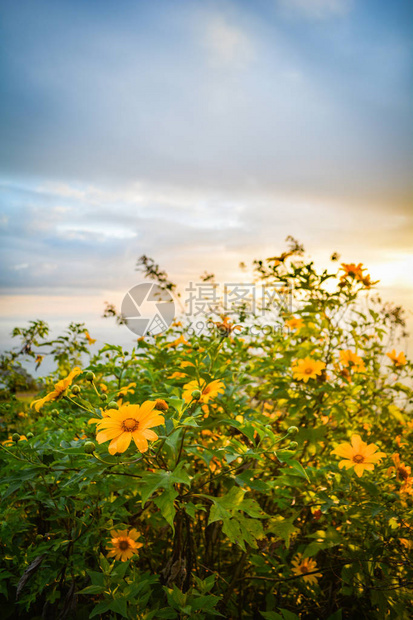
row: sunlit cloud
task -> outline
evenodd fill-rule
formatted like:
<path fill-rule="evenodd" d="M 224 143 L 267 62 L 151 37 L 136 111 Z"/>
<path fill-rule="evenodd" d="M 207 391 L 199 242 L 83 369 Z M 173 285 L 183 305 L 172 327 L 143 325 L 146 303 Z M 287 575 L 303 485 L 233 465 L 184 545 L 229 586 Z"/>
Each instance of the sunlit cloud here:
<path fill-rule="evenodd" d="M 301 241 L 320 266 L 328 264 L 331 251 L 338 251 L 345 261 L 363 261 L 388 295 L 411 300 L 411 277 L 404 275 L 412 254 L 411 170 L 413 158 L 411 131 L 411 36 L 408 24 L 408 3 L 366 2 L 359 0 L 274 0 L 270 2 L 216 1 L 138 2 L 126 0 L 114 12 L 104 0 L 98 15 L 94 2 L 6 2 L 0 5 L 4 53 L 1 77 L 5 87 L 2 100 L 0 156 L 0 224 L 2 267 L 0 282 L 2 295 L 59 296 L 78 300 L 92 294 L 102 302 L 106 291 L 119 296 L 136 281 L 135 262 L 142 253 L 154 257 L 181 284 L 208 269 L 221 278 L 237 278 L 238 262 L 268 257 L 284 247 L 285 236 L 292 234 Z"/>

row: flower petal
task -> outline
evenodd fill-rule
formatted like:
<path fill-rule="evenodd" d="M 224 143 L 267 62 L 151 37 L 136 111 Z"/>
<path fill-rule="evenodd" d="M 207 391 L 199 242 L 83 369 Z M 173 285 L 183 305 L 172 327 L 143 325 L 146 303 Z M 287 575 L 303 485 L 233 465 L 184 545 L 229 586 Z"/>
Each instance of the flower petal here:
<path fill-rule="evenodd" d="M 367 466 L 363 463 L 359 463 L 354 466 L 354 470 L 358 477 L 361 477 L 366 467 Z"/>
<path fill-rule="evenodd" d="M 149 446 L 147 441 L 143 434 L 138 431 L 136 431 L 136 432 L 132 434 L 133 439 L 139 451 L 142 453 L 147 451 Z"/>
<path fill-rule="evenodd" d="M 130 444 L 132 438 L 132 434 L 129 432 L 124 432 L 118 437 L 117 442 L 117 452 L 122 453 L 126 451 Z"/>
<path fill-rule="evenodd" d="M 116 438 L 120 436 L 122 432 L 118 430 L 116 432 L 112 432 L 108 430 L 104 430 L 102 431 L 97 433 L 96 438 L 97 442 L 100 444 L 105 442 Z"/>

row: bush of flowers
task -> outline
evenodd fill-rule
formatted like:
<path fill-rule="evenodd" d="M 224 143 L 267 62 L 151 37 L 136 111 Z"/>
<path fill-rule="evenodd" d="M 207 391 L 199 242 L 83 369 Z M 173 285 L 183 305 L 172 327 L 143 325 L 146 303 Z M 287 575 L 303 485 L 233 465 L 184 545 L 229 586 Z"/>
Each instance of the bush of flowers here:
<path fill-rule="evenodd" d="M 0 417 L 1 445 L 1 542 L 0 601 L 1 617 L 14 619 L 117 618 L 142 619 L 233 618 L 269 620 L 371 618 L 410 619 L 413 578 L 412 548 L 413 478 L 409 464 L 413 462 L 410 364 L 401 347 L 405 327 L 402 309 L 381 302 L 372 291 L 374 284 L 361 264 L 332 263 L 334 270 L 318 273 L 297 243 L 287 253 L 254 263 L 257 282 L 293 287 L 295 308 L 282 307 L 277 329 L 263 331 L 258 319 L 239 307 L 228 316 L 210 315 L 212 329 L 198 334 L 185 322 L 176 321 L 165 333 L 133 340 L 129 350 L 107 344 L 91 354 L 94 341 L 83 324 L 71 324 L 63 336 L 51 340 L 47 324 L 37 320 L 13 332 L 20 345 L 2 356 Z M 56 370 L 36 386 L 23 367 L 29 357 L 40 367 L 47 355 L 55 360 Z M 164 287 L 173 287 L 157 269 L 146 271 Z M 123 322 L 112 305 L 107 312 Z"/>

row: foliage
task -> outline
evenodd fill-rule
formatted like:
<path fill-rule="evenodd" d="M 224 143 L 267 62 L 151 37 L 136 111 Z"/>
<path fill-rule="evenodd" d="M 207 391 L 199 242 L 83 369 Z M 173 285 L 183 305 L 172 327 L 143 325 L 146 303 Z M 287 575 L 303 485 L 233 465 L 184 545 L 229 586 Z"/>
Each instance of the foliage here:
<path fill-rule="evenodd" d="M 129 352 L 107 344 L 95 352 L 85 325 L 71 324 L 64 336 L 48 341 L 48 327 L 40 320 L 13 332 L 22 345 L 2 357 L 1 433 L 2 496 L 0 602 L 3 618 L 127 618 L 131 619 L 192 618 L 341 619 L 348 618 L 407 619 L 412 599 L 413 567 L 411 558 L 413 482 L 408 464 L 412 462 L 411 363 L 399 356 L 398 336 L 404 332 L 403 313 L 365 294 L 373 286 L 361 265 L 343 265 L 338 271 L 317 273 L 312 262 L 303 259 L 303 248 L 293 240 L 290 251 L 255 263 L 257 281 L 293 288 L 297 308 L 294 313 L 284 304 L 271 330 L 241 307 L 228 318 L 210 315 L 215 329 L 199 334 L 177 321 L 161 336 L 140 338 Z M 143 405 L 165 420 L 149 433 L 149 449 L 141 454 L 133 442 L 121 455 L 108 453 L 109 442 L 96 432 L 131 410 L 124 405 Z M 15 374 L 27 357 L 41 363 L 45 354 L 56 360 L 56 371 L 46 378 L 39 395 L 18 393 Z M 111 558 L 107 551 L 129 541 L 135 552 L 126 562 Z M 172 291 L 168 278 L 150 258 L 142 263 Z M 356 434 L 365 443 L 360 453 L 347 445 Z M 355 471 L 358 459 L 373 452 L 372 443 L 379 452 Z M 54 399 L 32 408 L 29 403 L 52 393 Z M 83 372 L 67 374 L 83 362 Z M 346 454 L 346 465 L 336 454 Z"/>

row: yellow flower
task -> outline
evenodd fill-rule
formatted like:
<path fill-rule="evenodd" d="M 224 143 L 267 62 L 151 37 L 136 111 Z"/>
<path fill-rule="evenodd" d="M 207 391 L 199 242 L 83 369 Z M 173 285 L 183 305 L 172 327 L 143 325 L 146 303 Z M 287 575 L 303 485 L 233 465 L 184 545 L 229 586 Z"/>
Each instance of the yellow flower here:
<path fill-rule="evenodd" d="M 368 289 L 375 285 L 375 284 L 379 283 L 379 280 L 372 282 L 371 280 L 371 276 L 368 274 L 367 274 L 360 280 L 364 287 Z"/>
<path fill-rule="evenodd" d="M 406 363 L 406 358 L 404 352 L 400 352 L 397 356 L 396 350 L 394 348 L 390 353 L 386 353 L 386 354 L 390 359 L 393 362 L 394 366 L 399 367 L 404 366 L 407 362 Z"/>
<path fill-rule="evenodd" d="M 223 316 L 222 318 L 222 322 L 214 322 L 217 327 L 220 336 L 225 337 L 229 336 L 234 330 L 238 330 L 242 331 L 242 326 L 240 325 L 236 325 L 231 322 L 230 323 L 229 317 Z"/>
<path fill-rule="evenodd" d="M 323 575 L 319 572 L 315 572 L 318 568 L 316 563 L 313 559 L 309 558 L 302 558 L 302 554 L 298 553 L 292 561 L 292 571 L 295 575 L 299 576 L 303 575 L 303 580 L 307 582 L 311 585 L 316 585 L 319 579 Z"/>
<path fill-rule="evenodd" d="M 176 371 L 171 375 L 167 378 L 172 379 L 186 378 L 188 376 L 184 373 Z"/>
<path fill-rule="evenodd" d="M 193 380 L 183 386 L 183 396 L 184 400 L 188 403 L 192 400 L 192 392 L 195 390 L 201 390 L 201 396 L 198 400 L 198 402 L 203 403 L 208 403 L 212 399 L 216 398 L 219 394 L 225 392 L 225 385 L 219 380 L 214 380 L 208 384 L 203 379 L 199 384 L 197 380 Z"/>
<path fill-rule="evenodd" d="M 413 540 L 406 539 L 402 538 L 399 538 L 399 542 L 408 550 L 413 550 Z"/>
<path fill-rule="evenodd" d="M 358 372 L 364 371 L 365 367 L 364 362 L 362 358 L 350 350 L 343 350 L 339 352 L 340 358 L 340 363 L 345 367 L 354 368 Z"/>
<path fill-rule="evenodd" d="M 327 365 L 323 362 L 315 360 L 309 357 L 302 359 L 298 359 L 294 361 L 292 367 L 293 373 L 293 377 L 298 380 L 302 380 L 306 383 L 311 378 L 316 378 L 317 375 L 321 375 L 326 366 Z"/>
<path fill-rule="evenodd" d="M 299 318 L 293 317 L 286 321 L 285 320 L 285 325 L 290 329 L 296 331 L 298 331 L 303 327 L 304 323 L 303 319 Z"/>
<path fill-rule="evenodd" d="M 411 475 L 411 467 L 406 465 L 400 461 L 400 457 L 398 453 L 394 453 L 391 458 L 392 458 L 394 465 L 389 468 L 388 471 L 389 476 L 393 471 L 397 474 L 396 475 L 397 480 L 401 480 L 405 481 L 409 479 Z"/>
<path fill-rule="evenodd" d="M 166 345 L 167 348 L 172 347 L 176 347 L 180 344 L 187 345 L 185 346 L 190 346 L 189 343 L 182 334 L 181 335 L 179 338 L 172 342 Z"/>
<path fill-rule="evenodd" d="M 343 458 L 339 463 L 339 469 L 344 467 L 347 469 L 354 467 L 354 470 L 358 477 L 361 477 L 365 469 L 372 472 L 375 464 L 382 458 L 386 456 L 386 454 L 382 452 L 377 452 L 378 448 L 375 444 L 368 444 L 363 442 L 360 436 L 355 433 L 351 438 L 351 443 L 346 442 L 340 445 L 331 452 Z"/>
<path fill-rule="evenodd" d="M 106 547 L 109 550 L 108 557 L 113 557 L 117 560 L 126 561 L 130 559 L 143 544 L 135 541 L 140 537 L 140 533 L 134 528 L 129 531 L 127 530 L 111 530 L 112 539 L 110 545 Z"/>
<path fill-rule="evenodd" d="M 11 436 L 9 436 L 7 440 L 1 442 L 2 445 L 6 446 L 10 446 L 14 445 L 15 442 L 13 440 Z M 22 441 L 28 441 L 26 436 L 24 435 L 20 435 L 19 442 Z"/>
<path fill-rule="evenodd" d="M 392 458 L 394 465 L 389 468 L 387 473 L 390 475 L 393 471 L 396 473 L 396 479 L 399 481 L 403 482 L 403 483 L 399 490 L 401 494 L 406 494 L 413 495 L 413 479 L 411 476 L 411 467 L 401 462 L 399 454 L 396 453 L 392 455 Z"/>
<path fill-rule="evenodd" d="M 124 397 L 125 396 L 129 393 L 131 393 L 133 394 L 135 390 L 133 389 L 136 387 L 136 383 L 130 383 L 130 384 L 122 388 L 118 391 L 118 398 Z"/>
<path fill-rule="evenodd" d="M 101 417 L 99 418 L 91 418 L 88 420 L 88 424 L 92 424 L 101 422 L 102 418 L 108 416 L 108 414 L 106 410 L 105 411 L 100 408 L 99 411 L 101 415 Z M 122 404 L 120 400 L 120 405 Z"/>
<path fill-rule="evenodd" d="M 159 437 L 150 428 L 158 426 L 164 423 L 164 417 L 160 415 L 158 411 L 154 411 L 155 405 L 155 401 L 146 401 L 141 405 L 132 405 L 128 404 L 122 405 L 118 409 L 109 409 L 105 411 L 105 417 L 100 420 L 97 424 L 97 434 L 96 439 L 99 444 L 111 440 L 109 447 L 109 453 L 113 455 L 117 453 L 122 453 L 126 451 L 133 439 L 139 451 L 143 453 L 148 450 L 148 440 L 153 441 Z"/>
<path fill-rule="evenodd" d="M 91 338 L 90 334 L 86 331 L 84 335 L 87 340 L 90 346 L 96 342 L 96 339 Z"/>
<path fill-rule="evenodd" d="M 66 390 L 70 387 L 75 377 L 77 377 L 82 371 L 79 367 L 75 367 L 70 373 L 67 377 L 57 382 L 54 386 L 54 390 L 47 395 L 43 398 L 36 400 L 31 403 L 31 407 L 34 407 L 36 411 L 40 410 L 46 402 L 54 401 L 61 397 Z"/>
<path fill-rule="evenodd" d="M 344 273 L 341 277 L 341 280 L 344 280 L 348 276 L 354 279 L 361 281 L 363 278 L 363 271 L 365 271 L 365 267 L 364 269 L 361 262 L 357 266 L 353 263 L 349 264 L 341 263 L 341 269 L 343 269 Z"/>

